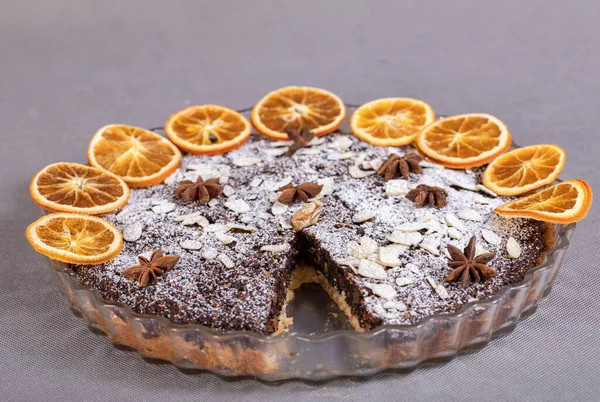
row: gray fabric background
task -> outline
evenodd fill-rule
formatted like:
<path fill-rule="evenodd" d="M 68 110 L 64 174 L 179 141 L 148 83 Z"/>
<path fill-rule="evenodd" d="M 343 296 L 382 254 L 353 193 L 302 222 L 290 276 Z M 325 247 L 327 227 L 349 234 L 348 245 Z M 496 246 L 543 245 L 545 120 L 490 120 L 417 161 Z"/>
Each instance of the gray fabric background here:
<path fill-rule="evenodd" d="M 186 376 L 171 366 L 148 364 L 135 353 L 116 350 L 107 340 L 91 333 L 69 310 L 43 258 L 33 252 L 23 236 L 24 227 L 41 214 L 29 199 L 28 182 L 34 173 L 47 164 L 59 161 L 85 162 L 87 141 L 99 126 L 119 122 L 143 126 L 160 125 L 170 113 L 191 103 L 215 103 L 237 108 L 249 106 L 269 90 L 293 83 L 329 88 L 348 102 L 358 103 L 386 96 L 411 96 L 426 99 L 440 113 L 487 111 L 495 114 L 506 122 L 520 145 L 548 142 L 562 144 L 569 156 L 562 178 L 586 178 L 599 192 L 600 64 L 600 3 L 596 1 L 413 1 L 164 1 L 0 1 L 0 251 L 0 401 L 75 400 L 227 400 L 260 399 L 264 401 L 337 400 L 457 400 L 498 401 L 599 400 L 600 383 L 600 312 L 598 298 L 599 209 L 595 207 L 578 229 L 553 291 L 534 316 L 522 322 L 513 334 L 497 339 L 480 352 L 464 355 L 445 365 L 424 368 L 408 375 L 384 374 L 363 382 L 344 379 L 318 385 L 294 382 L 271 386 L 253 381 L 225 381 L 212 375 Z"/>

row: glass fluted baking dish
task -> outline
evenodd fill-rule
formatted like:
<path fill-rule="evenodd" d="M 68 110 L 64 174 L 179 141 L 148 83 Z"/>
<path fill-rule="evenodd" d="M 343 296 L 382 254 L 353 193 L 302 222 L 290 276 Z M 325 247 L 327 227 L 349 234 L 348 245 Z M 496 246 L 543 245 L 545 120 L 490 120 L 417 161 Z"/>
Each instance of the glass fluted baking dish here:
<path fill-rule="evenodd" d="M 467 303 L 456 313 L 431 315 L 412 325 L 385 325 L 368 332 L 359 333 L 349 329 L 327 329 L 330 323 L 326 320 L 325 329 L 306 328 L 299 330 L 293 326 L 289 334 L 270 336 L 244 331 L 219 332 L 197 324 L 178 325 L 161 316 L 137 314 L 127 305 L 105 300 L 97 290 L 81 285 L 76 275 L 66 264 L 49 261 L 61 289 L 75 313 L 81 316 L 90 328 L 104 334 L 115 344 L 137 350 L 143 357 L 167 361 L 182 369 L 210 371 L 223 376 L 252 376 L 265 380 L 301 379 L 322 380 L 340 376 L 368 376 L 387 369 L 411 370 L 423 363 L 448 361 L 460 351 L 484 347 L 493 336 L 512 331 L 520 319 L 534 313 L 540 301 L 550 293 L 576 224 L 548 226 L 553 236 L 553 246 L 546 254 L 543 263 L 530 270 L 522 282 L 501 289 L 493 298 Z M 310 306 L 300 306 L 307 322 L 313 319 L 318 320 L 319 312 L 310 312 Z"/>

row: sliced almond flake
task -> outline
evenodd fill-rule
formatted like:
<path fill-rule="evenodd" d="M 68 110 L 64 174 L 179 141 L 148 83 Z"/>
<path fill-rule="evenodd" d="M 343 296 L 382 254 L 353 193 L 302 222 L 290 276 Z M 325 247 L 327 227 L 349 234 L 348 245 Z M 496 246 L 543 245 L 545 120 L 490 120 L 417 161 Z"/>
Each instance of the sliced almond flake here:
<path fill-rule="evenodd" d="M 353 141 L 349 136 L 345 135 L 339 135 L 335 137 L 335 138 L 329 145 L 330 148 L 333 148 L 338 150 L 342 152 L 346 151 L 353 145 Z"/>
<path fill-rule="evenodd" d="M 223 232 L 215 232 L 214 234 L 215 238 L 221 242 L 222 244 L 227 245 L 236 242 L 236 238 Z"/>
<path fill-rule="evenodd" d="M 250 183 L 250 186 L 254 188 L 258 187 L 262 184 L 263 180 L 262 178 L 255 177 Z"/>
<path fill-rule="evenodd" d="M 521 247 L 515 238 L 511 237 L 509 237 L 507 241 L 506 246 L 507 252 L 509 257 L 515 259 L 519 258 L 522 252 L 522 251 Z"/>
<path fill-rule="evenodd" d="M 347 257 L 342 260 L 338 261 L 338 264 L 344 266 L 348 266 L 353 268 L 357 268 L 359 265 L 360 261 L 357 259 L 353 257 Z"/>
<path fill-rule="evenodd" d="M 443 299 L 448 299 L 449 295 L 446 289 L 443 285 L 437 283 L 432 277 L 428 276 L 426 278 L 427 281 L 437 294 Z"/>
<path fill-rule="evenodd" d="M 488 242 L 488 243 L 493 245 L 497 245 L 501 244 L 502 240 L 502 238 L 494 232 L 490 230 L 486 229 L 482 229 L 481 232 L 483 239 Z"/>
<path fill-rule="evenodd" d="M 484 193 L 489 195 L 493 197 L 497 197 L 497 194 L 483 185 L 482 184 L 478 184 L 476 187 L 477 190 Z"/>
<path fill-rule="evenodd" d="M 408 246 L 415 245 L 419 244 L 423 239 L 423 236 L 418 232 L 404 232 L 397 230 L 395 230 L 386 238 L 391 242 Z"/>
<path fill-rule="evenodd" d="M 263 149 L 260 151 L 267 155 L 275 157 L 277 157 L 281 156 L 287 152 L 287 150 L 283 148 L 274 148 L 270 149 Z"/>
<path fill-rule="evenodd" d="M 237 166 L 240 167 L 244 167 L 251 166 L 257 164 L 261 162 L 261 158 L 249 157 L 236 157 L 235 159 L 234 157 L 232 163 Z"/>
<path fill-rule="evenodd" d="M 271 252 L 281 252 L 285 251 L 289 248 L 289 244 L 276 244 L 272 245 L 266 245 L 262 246 L 260 250 L 262 251 Z"/>
<path fill-rule="evenodd" d="M 445 167 L 439 164 L 433 163 L 429 161 L 425 160 L 422 160 L 420 163 L 421 166 L 425 168 L 430 168 L 443 170 Z"/>
<path fill-rule="evenodd" d="M 483 218 L 480 214 L 473 210 L 463 210 L 458 213 L 458 217 L 461 219 L 470 221 L 483 222 Z"/>
<path fill-rule="evenodd" d="M 478 204 L 486 205 L 490 204 L 490 200 L 487 198 L 479 194 L 474 194 L 473 201 Z"/>
<path fill-rule="evenodd" d="M 290 140 L 288 141 L 270 141 L 270 145 L 272 148 L 287 147 L 291 146 L 294 142 Z"/>
<path fill-rule="evenodd" d="M 235 194 L 235 190 L 232 186 L 228 185 L 225 185 L 223 188 L 223 193 L 226 197 L 230 197 Z"/>
<path fill-rule="evenodd" d="M 355 223 L 361 223 L 372 220 L 376 217 L 376 213 L 374 211 L 368 210 L 365 209 L 360 211 L 353 215 L 352 220 Z"/>
<path fill-rule="evenodd" d="M 364 170 L 374 170 L 372 166 L 370 161 L 363 161 L 361 165 L 359 166 Z"/>
<path fill-rule="evenodd" d="M 458 187 L 466 190 L 473 191 L 477 191 L 476 185 L 474 184 L 462 183 L 452 179 L 449 180 L 449 181 L 452 186 Z"/>
<path fill-rule="evenodd" d="M 224 232 L 228 230 L 228 227 L 224 224 L 216 223 L 214 224 L 210 224 L 205 226 L 204 229 L 207 232 Z"/>
<path fill-rule="evenodd" d="M 325 138 L 321 137 L 312 137 L 314 138 L 310 140 L 307 145 L 309 147 L 321 145 L 325 143 Z"/>
<path fill-rule="evenodd" d="M 180 242 L 180 247 L 187 250 L 199 250 L 202 248 L 202 244 L 200 241 L 194 240 L 185 240 Z"/>
<path fill-rule="evenodd" d="M 428 234 L 436 233 L 440 231 L 441 229 L 441 227 L 438 221 L 436 220 L 432 220 L 426 223 L 428 228 L 427 229 L 425 233 Z"/>
<path fill-rule="evenodd" d="M 136 222 L 134 223 L 129 225 L 124 228 L 122 233 L 123 237 L 123 240 L 130 242 L 134 242 L 138 240 L 141 236 L 143 231 L 143 224 L 140 222 Z"/>
<path fill-rule="evenodd" d="M 117 213 L 116 217 L 119 218 L 123 218 L 129 214 L 130 210 L 129 206 L 122 209 L 122 210 Z"/>
<path fill-rule="evenodd" d="M 447 290 L 442 284 L 438 284 L 436 288 L 435 289 L 436 293 L 441 297 L 439 298 L 445 299 L 449 298 L 449 294 Z"/>
<path fill-rule="evenodd" d="M 227 227 L 229 231 L 240 232 L 245 232 L 249 233 L 257 231 L 256 230 L 256 228 L 251 226 L 232 223 L 229 223 L 225 226 Z"/>
<path fill-rule="evenodd" d="M 326 196 L 332 194 L 334 189 L 334 177 L 327 177 L 325 178 L 321 178 L 316 180 L 317 184 L 323 185 L 322 190 L 312 199 L 321 199 Z"/>
<path fill-rule="evenodd" d="M 222 184 L 223 185 L 227 183 L 229 179 L 229 177 L 227 176 L 222 176 L 220 177 L 219 178 L 219 184 Z"/>
<path fill-rule="evenodd" d="M 219 165 L 217 168 L 220 174 L 224 176 L 230 176 L 231 172 L 231 168 L 232 169 L 230 165 Z"/>
<path fill-rule="evenodd" d="M 405 277 L 400 277 L 395 280 L 396 285 L 401 287 L 409 285 L 415 283 L 415 281 L 413 278 Z"/>
<path fill-rule="evenodd" d="M 211 260 L 217 257 L 218 253 L 218 251 L 217 250 L 213 248 L 207 247 L 208 248 L 204 248 L 202 252 L 202 256 L 204 259 Z"/>
<path fill-rule="evenodd" d="M 378 246 L 376 242 L 372 239 L 364 235 L 360 240 L 360 244 L 355 241 L 351 241 L 347 243 L 347 250 L 348 254 L 357 259 L 364 259 L 373 256 L 378 250 Z"/>
<path fill-rule="evenodd" d="M 240 199 L 236 199 L 232 200 L 229 200 L 224 203 L 224 206 L 236 213 L 245 213 L 250 211 L 251 207 L 244 201 Z"/>
<path fill-rule="evenodd" d="M 291 224 L 291 220 L 283 216 L 279 216 L 279 222 L 280 226 L 284 229 L 292 229 L 293 227 Z"/>
<path fill-rule="evenodd" d="M 453 239 L 459 239 L 462 237 L 462 233 L 456 228 L 454 227 L 450 227 L 447 232 L 449 237 Z"/>
<path fill-rule="evenodd" d="M 254 218 L 251 214 L 247 213 L 246 214 L 242 214 L 238 216 L 238 220 L 243 223 L 249 223 L 254 220 Z"/>
<path fill-rule="evenodd" d="M 400 225 L 397 229 L 398 230 L 402 232 L 415 232 L 423 230 L 428 228 L 428 224 L 421 222 L 414 222 L 412 223 L 408 223 Z"/>
<path fill-rule="evenodd" d="M 375 262 L 365 259 L 361 259 L 358 268 L 358 274 L 365 277 L 376 279 L 387 279 L 387 274 L 383 266 Z"/>
<path fill-rule="evenodd" d="M 398 266 L 400 264 L 400 260 L 399 256 L 403 254 L 407 249 L 407 247 L 397 244 L 392 245 L 379 248 L 379 254 L 378 263 L 385 266 L 394 267 Z"/>
<path fill-rule="evenodd" d="M 277 182 L 274 183 L 271 188 L 274 191 L 279 191 L 279 189 L 293 182 L 293 178 L 288 176 L 289 177 L 285 177 Z"/>
<path fill-rule="evenodd" d="M 152 207 L 152 211 L 157 214 L 165 214 L 171 212 L 176 209 L 176 204 L 169 202 L 167 202 L 162 204 L 156 205 Z"/>
<path fill-rule="evenodd" d="M 341 160 L 350 159 L 354 157 L 356 153 L 352 152 L 344 152 L 346 153 L 332 154 L 328 155 L 327 158 L 329 160 Z"/>
<path fill-rule="evenodd" d="M 351 177 L 358 179 L 365 178 L 374 174 L 376 173 L 373 171 L 365 171 L 360 169 L 359 166 L 355 165 L 351 165 L 349 168 L 349 173 Z"/>
<path fill-rule="evenodd" d="M 304 148 L 297 151 L 298 156 L 299 155 L 319 155 L 321 152 L 321 150 L 317 148 Z"/>
<path fill-rule="evenodd" d="M 418 276 L 422 276 L 422 273 L 418 266 L 412 263 L 409 263 L 405 265 L 406 266 L 404 267 L 413 273 Z"/>
<path fill-rule="evenodd" d="M 376 171 L 383 165 L 383 160 L 379 159 L 374 159 L 370 161 L 371 168 Z"/>
<path fill-rule="evenodd" d="M 277 201 L 272 205 L 271 209 L 271 213 L 275 216 L 277 216 L 285 214 L 289 208 L 288 205 L 282 203 L 278 201 Z"/>
<path fill-rule="evenodd" d="M 182 222 L 186 220 L 198 218 L 197 217 L 201 215 L 197 212 L 193 212 L 195 213 L 186 214 L 177 216 L 173 218 L 174 220 L 178 222 Z"/>
<path fill-rule="evenodd" d="M 439 248 L 440 243 L 439 239 L 427 239 L 426 241 L 419 244 L 419 248 L 420 247 L 428 251 L 434 255 L 438 256 L 440 255 Z"/>
<path fill-rule="evenodd" d="M 219 259 L 223 265 L 227 268 L 233 268 L 235 264 L 234 263 L 232 259 L 227 255 L 223 253 L 217 255 L 217 259 Z"/>
<path fill-rule="evenodd" d="M 408 181 L 404 180 L 388 180 L 385 185 L 385 195 L 395 197 L 401 196 L 405 196 L 410 190 L 409 186 Z"/>
<path fill-rule="evenodd" d="M 400 311 L 404 311 L 408 308 L 407 307 L 402 301 L 388 301 L 383 304 L 384 309 L 388 309 Z"/>
<path fill-rule="evenodd" d="M 367 154 L 363 152 L 361 153 L 359 153 L 354 159 L 355 164 L 357 167 L 361 165 L 365 160 L 367 156 Z"/>
<path fill-rule="evenodd" d="M 218 205 L 219 204 L 219 200 L 215 198 L 214 198 L 210 200 L 207 205 L 212 208 Z"/>
<path fill-rule="evenodd" d="M 444 216 L 444 220 L 447 226 L 452 227 L 460 231 L 462 231 L 466 230 L 466 228 L 462 222 L 452 213 L 448 213 Z"/>
<path fill-rule="evenodd" d="M 370 286 L 371 289 L 373 293 L 374 294 L 386 300 L 393 300 L 396 296 L 397 298 L 397 292 L 393 287 L 388 284 L 375 284 Z"/>

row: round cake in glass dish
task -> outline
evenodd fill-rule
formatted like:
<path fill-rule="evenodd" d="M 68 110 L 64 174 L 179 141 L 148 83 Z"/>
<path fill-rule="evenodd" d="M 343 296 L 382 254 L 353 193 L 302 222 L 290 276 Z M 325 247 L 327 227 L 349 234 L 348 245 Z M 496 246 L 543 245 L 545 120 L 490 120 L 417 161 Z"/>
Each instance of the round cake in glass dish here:
<path fill-rule="evenodd" d="M 349 134 L 337 133 L 304 141 L 274 141 L 255 134 L 240 148 L 220 156 L 184 155 L 179 168 L 161 184 L 132 191 L 126 207 L 104 217 L 122 231 L 125 242 L 122 251 L 115 259 L 99 265 L 72 265 L 82 284 L 98 289 L 104 298 L 129 305 L 137 313 L 161 315 L 176 323 L 198 323 L 219 330 L 248 330 L 272 335 L 285 329 L 285 306 L 298 282 L 319 282 L 342 309 L 358 332 L 389 324 L 412 324 L 429 315 L 456 311 L 469 301 L 491 297 L 502 287 L 522 281 L 528 269 L 540 263 L 553 237 L 543 222 L 525 218 L 504 218 L 493 210 L 513 198 L 497 196 L 481 185 L 482 168 L 456 170 L 422 159 L 411 146 L 389 147 L 373 146 Z M 171 266 L 161 266 L 160 257 L 172 256 Z M 295 269 L 304 262 L 315 269 Z"/>

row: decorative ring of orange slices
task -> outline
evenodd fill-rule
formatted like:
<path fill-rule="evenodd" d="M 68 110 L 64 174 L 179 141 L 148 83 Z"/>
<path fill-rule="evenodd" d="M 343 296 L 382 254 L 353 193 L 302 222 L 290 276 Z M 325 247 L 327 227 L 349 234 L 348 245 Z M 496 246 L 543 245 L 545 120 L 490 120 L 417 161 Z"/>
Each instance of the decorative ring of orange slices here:
<path fill-rule="evenodd" d="M 90 165 L 106 170 L 120 177 L 131 187 L 146 187 L 161 183 L 179 167 L 181 159 L 181 153 L 178 148 L 169 141 L 156 133 L 138 127 L 116 124 L 105 126 L 96 132 L 89 145 L 88 152 L 88 158 Z"/>
<path fill-rule="evenodd" d="M 120 230 L 111 223 L 101 218 L 82 214 L 64 213 L 53 213 L 44 216 L 31 224 L 26 230 L 26 237 L 36 251 L 54 260 L 75 264 L 99 264 L 109 261 L 119 254 L 123 245 L 123 239 Z"/>
<path fill-rule="evenodd" d="M 566 154 L 562 148 L 556 145 L 548 144 L 540 144 L 516 149 L 498 157 L 489 164 L 483 174 L 482 179 L 483 184 L 498 195 L 511 196 L 523 194 L 537 189 L 552 183 L 557 179 L 565 164 Z"/>
<path fill-rule="evenodd" d="M 500 120 L 492 115 L 479 113 L 480 114 L 466 114 L 447 117 L 439 120 L 425 127 L 416 137 L 416 144 L 423 153 L 436 162 L 448 168 L 463 169 L 481 166 L 491 161 L 508 150 L 512 141 L 511 136 L 505 124 Z"/>
<path fill-rule="evenodd" d="M 315 136 L 322 136 L 334 131 L 342 124 L 346 114 L 345 105 L 339 97 L 328 91 L 319 88 L 290 86 L 281 88 L 266 95 L 253 107 L 251 115 L 252 122 L 259 133 L 276 140 L 289 140 L 286 130 L 295 130 L 300 131 L 305 128 L 312 132 Z"/>
<path fill-rule="evenodd" d="M 248 140 L 251 132 L 251 124 L 246 118 L 236 111 L 225 107 L 214 105 L 197 105 L 181 110 L 171 115 L 165 124 L 165 132 L 169 139 L 181 149 L 189 153 L 209 155 L 221 154 L 238 148 Z"/>
<path fill-rule="evenodd" d="M 75 163 L 63 163 L 50 164 L 36 174 L 30 183 L 30 193 L 33 199 L 40 207 L 53 212 L 63 212 L 84 213 L 94 215 L 108 214 L 125 205 L 129 199 L 130 191 L 126 183 L 119 177 L 104 170 Z"/>
<path fill-rule="evenodd" d="M 431 106 L 420 100 L 408 98 L 384 98 L 369 102 L 359 107 L 353 114 L 350 120 L 350 126 L 354 135 L 360 139 L 376 146 L 400 146 L 412 143 L 419 132 L 426 126 L 432 123 L 435 119 L 435 114 Z"/>
<path fill-rule="evenodd" d="M 547 188 L 539 192 L 504 204 L 495 209 L 496 213 L 503 216 L 513 217 L 530 218 L 552 223 L 565 224 L 576 222 L 584 218 L 588 212 L 591 206 L 593 198 L 592 189 L 586 181 L 579 179 L 575 179 L 562 182 Z"/>

